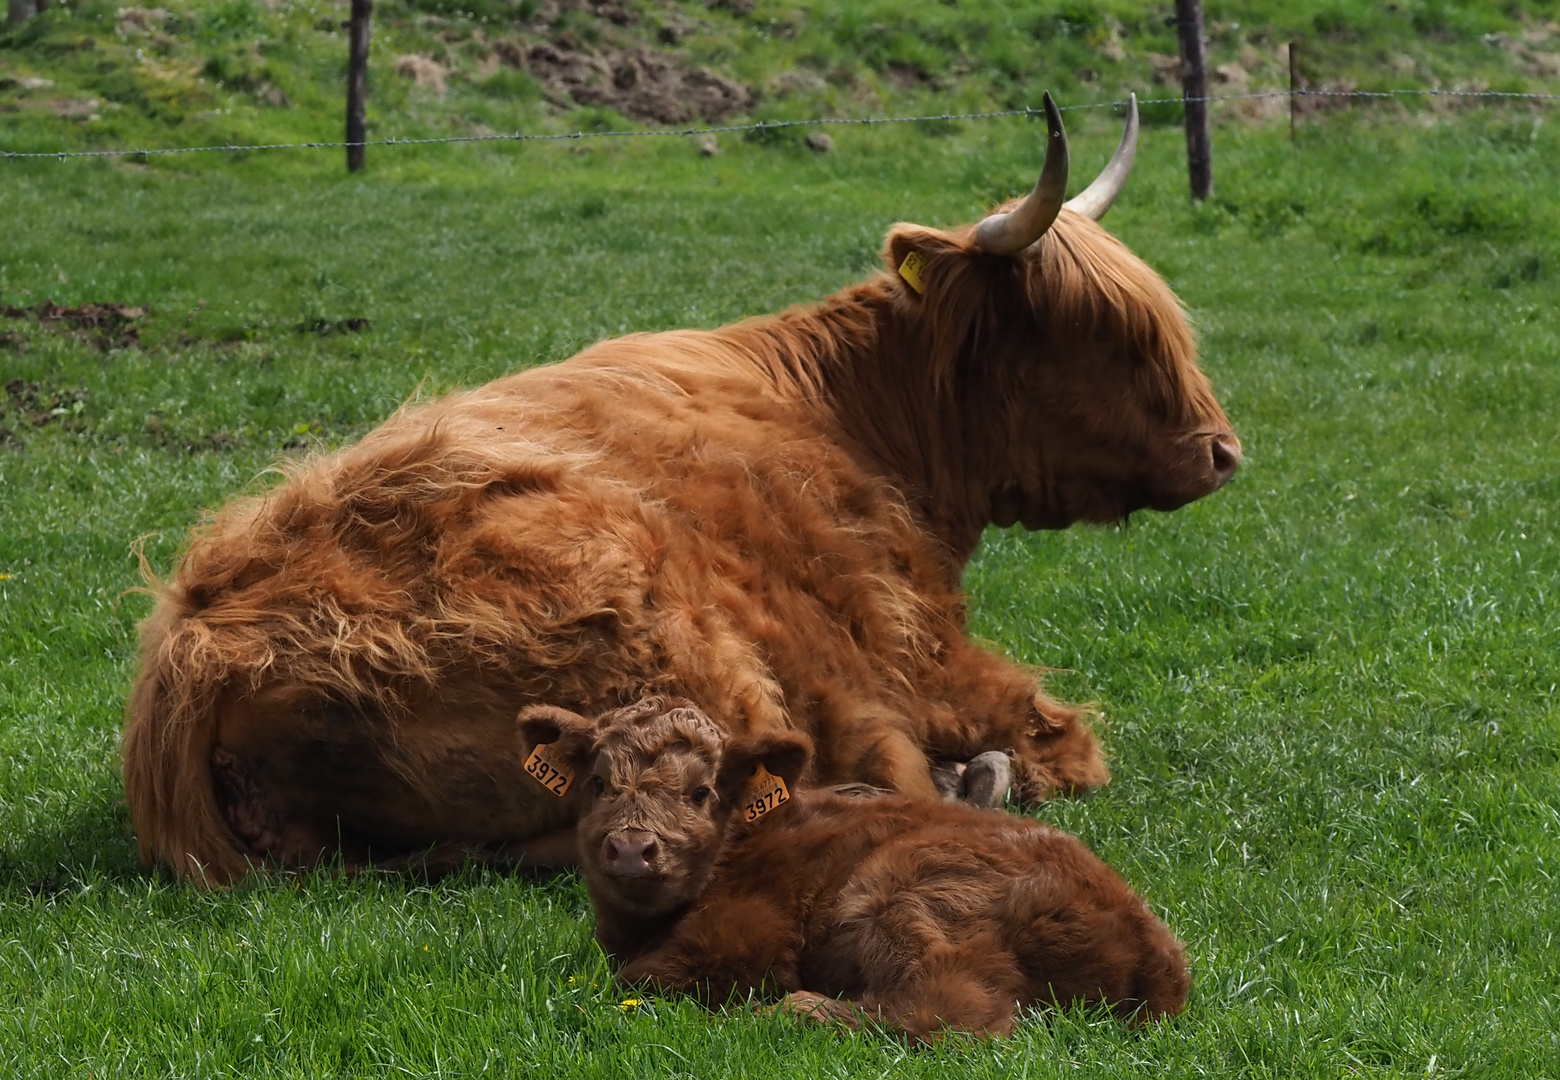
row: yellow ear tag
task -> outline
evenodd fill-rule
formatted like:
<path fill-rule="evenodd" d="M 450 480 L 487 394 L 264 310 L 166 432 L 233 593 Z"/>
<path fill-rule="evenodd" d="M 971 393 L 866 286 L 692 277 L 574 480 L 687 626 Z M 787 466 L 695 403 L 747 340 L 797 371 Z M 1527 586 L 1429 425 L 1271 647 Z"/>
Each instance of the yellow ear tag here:
<path fill-rule="evenodd" d="M 554 744 L 538 744 L 524 762 L 524 771 L 530 775 L 551 793 L 559 797 L 566 795 L 574 778 L 574 772 L 553 750 Z"/>
<path fill-rule="evenodd" d="M 923 271 L 928 261 L 918 251 L 912 251 L 902 260 L 898 271 L 901 277 L 918 293 L 924 293 L 924 282 Z"/>
<path fill-rule="evenodd" d="M 753 822 L 790 800 L 790 795 L 783 779 L 769 773 L 763 765 L 759 764 L 743 792 L 742 805 L 746 822 Z"/>

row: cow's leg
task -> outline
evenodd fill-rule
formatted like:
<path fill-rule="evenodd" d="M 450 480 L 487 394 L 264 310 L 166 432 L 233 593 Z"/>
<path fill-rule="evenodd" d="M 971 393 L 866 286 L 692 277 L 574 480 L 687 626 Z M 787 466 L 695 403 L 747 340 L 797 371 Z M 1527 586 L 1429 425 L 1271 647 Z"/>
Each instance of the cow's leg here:
<path fill-rule="evenodd" d="M 898 793 L 930 799 L 940 798 L 940 792 L 932 777 L 932 763 L 913 737 L 905 731 L 888 726 L 886 722 L 879 722 L 860 730 L 842 746 L 830 769 L 841 777 L 889 789 Z"/>
<path fill-rule="evenodd" d="M 256 863 L 268 862 L 292 867 L 311 866 L 327 858 L 340 848 L 340 839 L 315 822 L 294 813 L 287 800 L 279 795 L 253 767 L 253 763 L 242 760 L 230 750 L 219 745 L 212 751 L 211 764 L 217 799 L 230 829 Z M 360 857 L 364 852 L 353 852 L 347 858 Z"/>
<path fill-rule="evenodd" d="M 943 801 L 961 801 L 981 808 L 992 809 L 1001 807 L 1012 786 L 1014 774 L 1011 759 L 1012 751 L 985 751 L 967 762 L 950 760 L 934 761 L 931 766 L 931 777 Z"/>
<path fill-rule="evenodd" d="M 1025 718 L 1022 736 L 1015 749 L 1015 784 L 1019 800 L 1024 803 L 1040 802 L 1056 794 L 1077 794 L 1103 785 L 1109 781 L 1110 773 L 1097 738 L 1088 725 L 1086 710 L 1054 701 L 1041 690 L 1035 690 Z"/>
<path fill-rule="evenodd" d="M 572 865 L 572 824 L 581 797 L 572 792 L 560 799 L 522 771 L 526 748 L 516 733 L 514 696 L 494 692 L 455 700 L 455 691 L 410 698 L 399 721 L 318 700 L 320 696 L 280 687 L 226 701 L 219 709 L 218 734 L 211 758 L 220 800 L 231 829 L 257 861 L 307 867 L 339 856 L 348 869 L 367 866 L 417 868 L 434 875 L 474 859 L 538 866 Z"/>
<path fill-rule="evenodd" d="M 1110 773 L 1097 738 L 1087 725 L 1085 710 L 1050 700 L 1042 691 L 1035 690 L 1028 705 L 1021 710 L 1016 724 L 1010 716 L 998 716 L 981 741 L 1002 744 L 1000 749 L 980 750 L 960 770 L 959 799 L 988 809 L 1000 806 L 1009 792 L 1022 804 L 1035 804 L 1058 794 L 1078 794 L 1108 783 Z"/>
<path fill-rule="evenodd" d="M 855 1007 L 915 1040 L 926 1042 L 952 1031 L 981 1035 L 1009 1036 L 1013 1031 L 1014 1001 L 1003 997 L 973 975 L 956 971 L 947 971 L 927 976 L 892 992 L 861 996 Z"/>
<path fill-rule="evenodd" d="M 829 996 L 811 991 L 802 990 L 789 993 L 776 1003 L 759 1007 L 759 1015 L 786 1015 L 805 1022 L 844 1027 L 851 1030 L 860 1030 L 866 1017 L 861 1007 L 848 1000 Z"/>
<path fill-rule="evenodd" d="M 1058 793 L 1083 792 L 1108 782 L 1110 774 L 1098 742 L 1088 725 L 1086 710 L 1055 701 L 1039 688 L 1032 673 L 998 655 L 966 642 L 953 649 L 945 670 L 948 680 L 942 697 L 950 707 L 933 711 L 927 722 L 926 745 L 934 757 L 965 763 L 989 751 L 1011 752 L 1014 793 L 1022 803 L 1036 803 Z M 996 790 L 998 777 L 981 787 Z M 1000 803 L 1000 797 L 988 796 L 987 802 Z"/>
<path fill-rule="evenodd" d="M 578 866 L 577 832 L 571 827 L 526 841 L 485 846 L 462 843 L 437 845 L 421 851 L 365 863 L 347 863 L 344 868 L 350 874 L 371 870 L 387 872 L 406 872 L 432 879 L 455 872 L 469 865 L 495 866 L 506 869 L 533 870 L 560 870 Z"/>
<path fill-rule="evenodd" d="M 617 977 L 626 983 L 643 985 L 658 993 L 687 993 L 696 996 L 706 1007 L 715 1008 L 728 1002 L 732 997 L 797 985 L 795 953 L 797 932 L 793 920 L 774 900 L 755 894 L 724 896 L 708 907 L 697 907 L 680 921 L 669 939 L 623 965 Z M 602 941 L 611 950 L 610 933 Z"/>
<path fill-rule="evenodd" d="M 985 751 L 967 763 L 961 778 L 960 798 L 965 802 L 983 808 L 994 809 L 1002 805 L 1013 784 L 1014 772 L 1010 754 L 1004 751 Z"/>

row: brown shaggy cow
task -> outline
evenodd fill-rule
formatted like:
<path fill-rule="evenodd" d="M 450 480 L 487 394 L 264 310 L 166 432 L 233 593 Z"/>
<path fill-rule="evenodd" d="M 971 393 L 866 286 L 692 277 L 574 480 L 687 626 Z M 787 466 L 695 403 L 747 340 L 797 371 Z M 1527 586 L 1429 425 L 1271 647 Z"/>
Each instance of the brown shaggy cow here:
<path fill-rule="evenodd" d="M 1142 507 L 1171 510 L 1221 487 L 1239 463 L 1239 445 L 1198 366 L 1186 319 L 1166 284 L 1095 222 L 1119 188 L 1135 142 L 1135 108 L 1118 154 L 1094 185 L 1063 207 L 1067 144 L 1050 98 L 1047 163 L 1033 194 L 971 228 L 893 227 L 883 250 L 888 270 L 811 306 L 712 330 L 642 334 L 600 343 L 569 360 L 399 412 L 354 446 L 295 465 L 272 491 L 233 502 L 195 531 L 171 581 L 156 581 L 123 741 L 124 786 L 144 858 L 209 884 L 229 883 L 257 863 L 394 860 L 435 845 L 462 845 L 478 855 L 570 862 L 579 793 L 548 794 L 526 777 L 513 726 L 516 703 L 552 704 L 591 715 L 656 692 L 692 699 L 739 734 L 802 730 L 817 746 L 804 786 L 856 781 L 935 798 L 928 761 L 1011 750 L 1017 795 L 1029 801 L 1107 781 L 1104 757 L 1078 711 L 1047 698 L 1031 673 L 967 639 L 960 575 L 988 523 L 1059 529 L 1075 521 L 1114 522 Z"/>
<path fill-rule="evenodd" d="M 594 904 L 598 939 L 621 966 L 621 978 L 666 992 L 692 993 L 711 1006 L 737 996 L 786 994 L 783 1006 L 816 1018 L 855 1024 L 862 1013 L 921 1040 L 943 1029 L 1007 1035 L 1018 1010 L 1053 1002 L 1103 1002 L 1122 1016 L 1150 1018 L 1182 1011 L 1190 985 L 1182 946 L 1125 882 L 1075 838 L 1032 820 L 955 804 L 932 804 L 898 795 L 863 799 L 823 790 L 794 792 L 811 748 L 805 736 L 781 730 L 733 739 L 690 703 L 651 698 L 591 721 L 552 707 L 531 707 L 519 716 L 525 743 L 543 746 L 560 769 L 594 793 L 579 822 L 580 863 Z"/>

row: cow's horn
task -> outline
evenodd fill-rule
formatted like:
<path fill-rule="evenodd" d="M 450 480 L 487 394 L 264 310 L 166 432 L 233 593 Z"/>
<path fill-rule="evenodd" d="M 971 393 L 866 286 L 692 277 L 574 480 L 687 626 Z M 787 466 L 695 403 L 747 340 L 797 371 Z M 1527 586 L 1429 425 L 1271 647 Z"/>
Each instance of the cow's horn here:
<path fill-rule="evenodd" d="M 990 215 L 977 225 L 974 237 L 976 249 L 996 255 L 1010 255 L 1018 253 L 1040 238 L 1054 221 L 1064 202 L 1069 162 L 1066 135 L 1060 114 L 1050 94 L 1045 92 L 1043 102 L 1049 134 L 1045 159 L 1036 187 L 1025 200 L 1012 211 Z"/>
<path fill-rule="evenodd" d="M 1123 188 L 1134 162 L 1139 126 L 1136 97 L 1134 92 L 1129 98 L 1125 132 L 1111 160 L 1094 181 L 1084 191 L 1065 203 L 1065 208 L 1095 220 L 1101 219 L 1109 209 Z"/>

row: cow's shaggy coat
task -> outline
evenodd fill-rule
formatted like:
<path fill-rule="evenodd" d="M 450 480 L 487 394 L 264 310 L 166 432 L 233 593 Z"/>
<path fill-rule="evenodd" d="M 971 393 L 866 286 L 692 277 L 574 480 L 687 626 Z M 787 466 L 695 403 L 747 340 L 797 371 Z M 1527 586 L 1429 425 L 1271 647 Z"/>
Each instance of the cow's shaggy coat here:
<path fill-rule="evenodd" d="M 1139 507 L 1170 509 L 1215 489 L 1232 471 L 1239 447 L 1198 366 L 1181 308 L 1160 278 L 1095 223 L 1065 210 L 1045 237 L 1014 258 L 974 251 L 968 233 L 898 225 L 884 247 L 890 271 L 914 250 L 925 260 L 923 295 L 889 271 L 810 306 L 709 331 L 635 335 L 598 344 L 572 359 L 399 412 L 354 446 L 297 464 L 267 493 L 234 501 L 196 531 L 171 581 L 152 583 L 157 607 L 142 626 L 142 657 L 123 740 L 125 788 L 144 857 L 209 884 L 232 881 L 257 862 L 395 859 L 435 844 L 566 862 L 580 795 L 550 796 L 523 776 L 512 724 L 516 703 L 547 703 L 592 714 L 654 692 L 690 697 L 738 734 L 799 729 L 818 746 L 804 786 L 860 781 L 933 798 L 927 760 L 1012 749 L 1018 792 L 1025 801 L 1106 782 L 1106 763 L 1078 710 L 1048 699 L 1031 673 L 967 639 L 960 575 L 987 523 L 1056 529 L 1078 520 L 1115 522 Z"/>
<path fill-rule="evenodd" d="M 807 760 L 807 739 L 792 731 L 731 738 L 694 707 L 653 698 L 591 721 L 550 708 L 532 709 L 520 717 L 527 739 L 556 747 L 594 793 L 578 824 L 581 866 L 594 903 L 598 939 L 621 967 L 622 979 L 720 1004 L 733 998 L 784 996 L 784 1006 L 815 1018 L 855 1023 L 864 1014 L 921 1040 L 945 1029 L 1007 1035 L 1018 1011 L 1046 1003 L 1097 1002 L 1138 1020 L 1176 1013 L 1184 1007 L 1190 983 L 1182 946 L 1130 887 L 1076 839 L 1039 823 L 993 811 L 891 795 L 862 799 L 824 790 L 805 791 L 755 812 L 743 787 L 759 767 L 793 785 Z"/>

